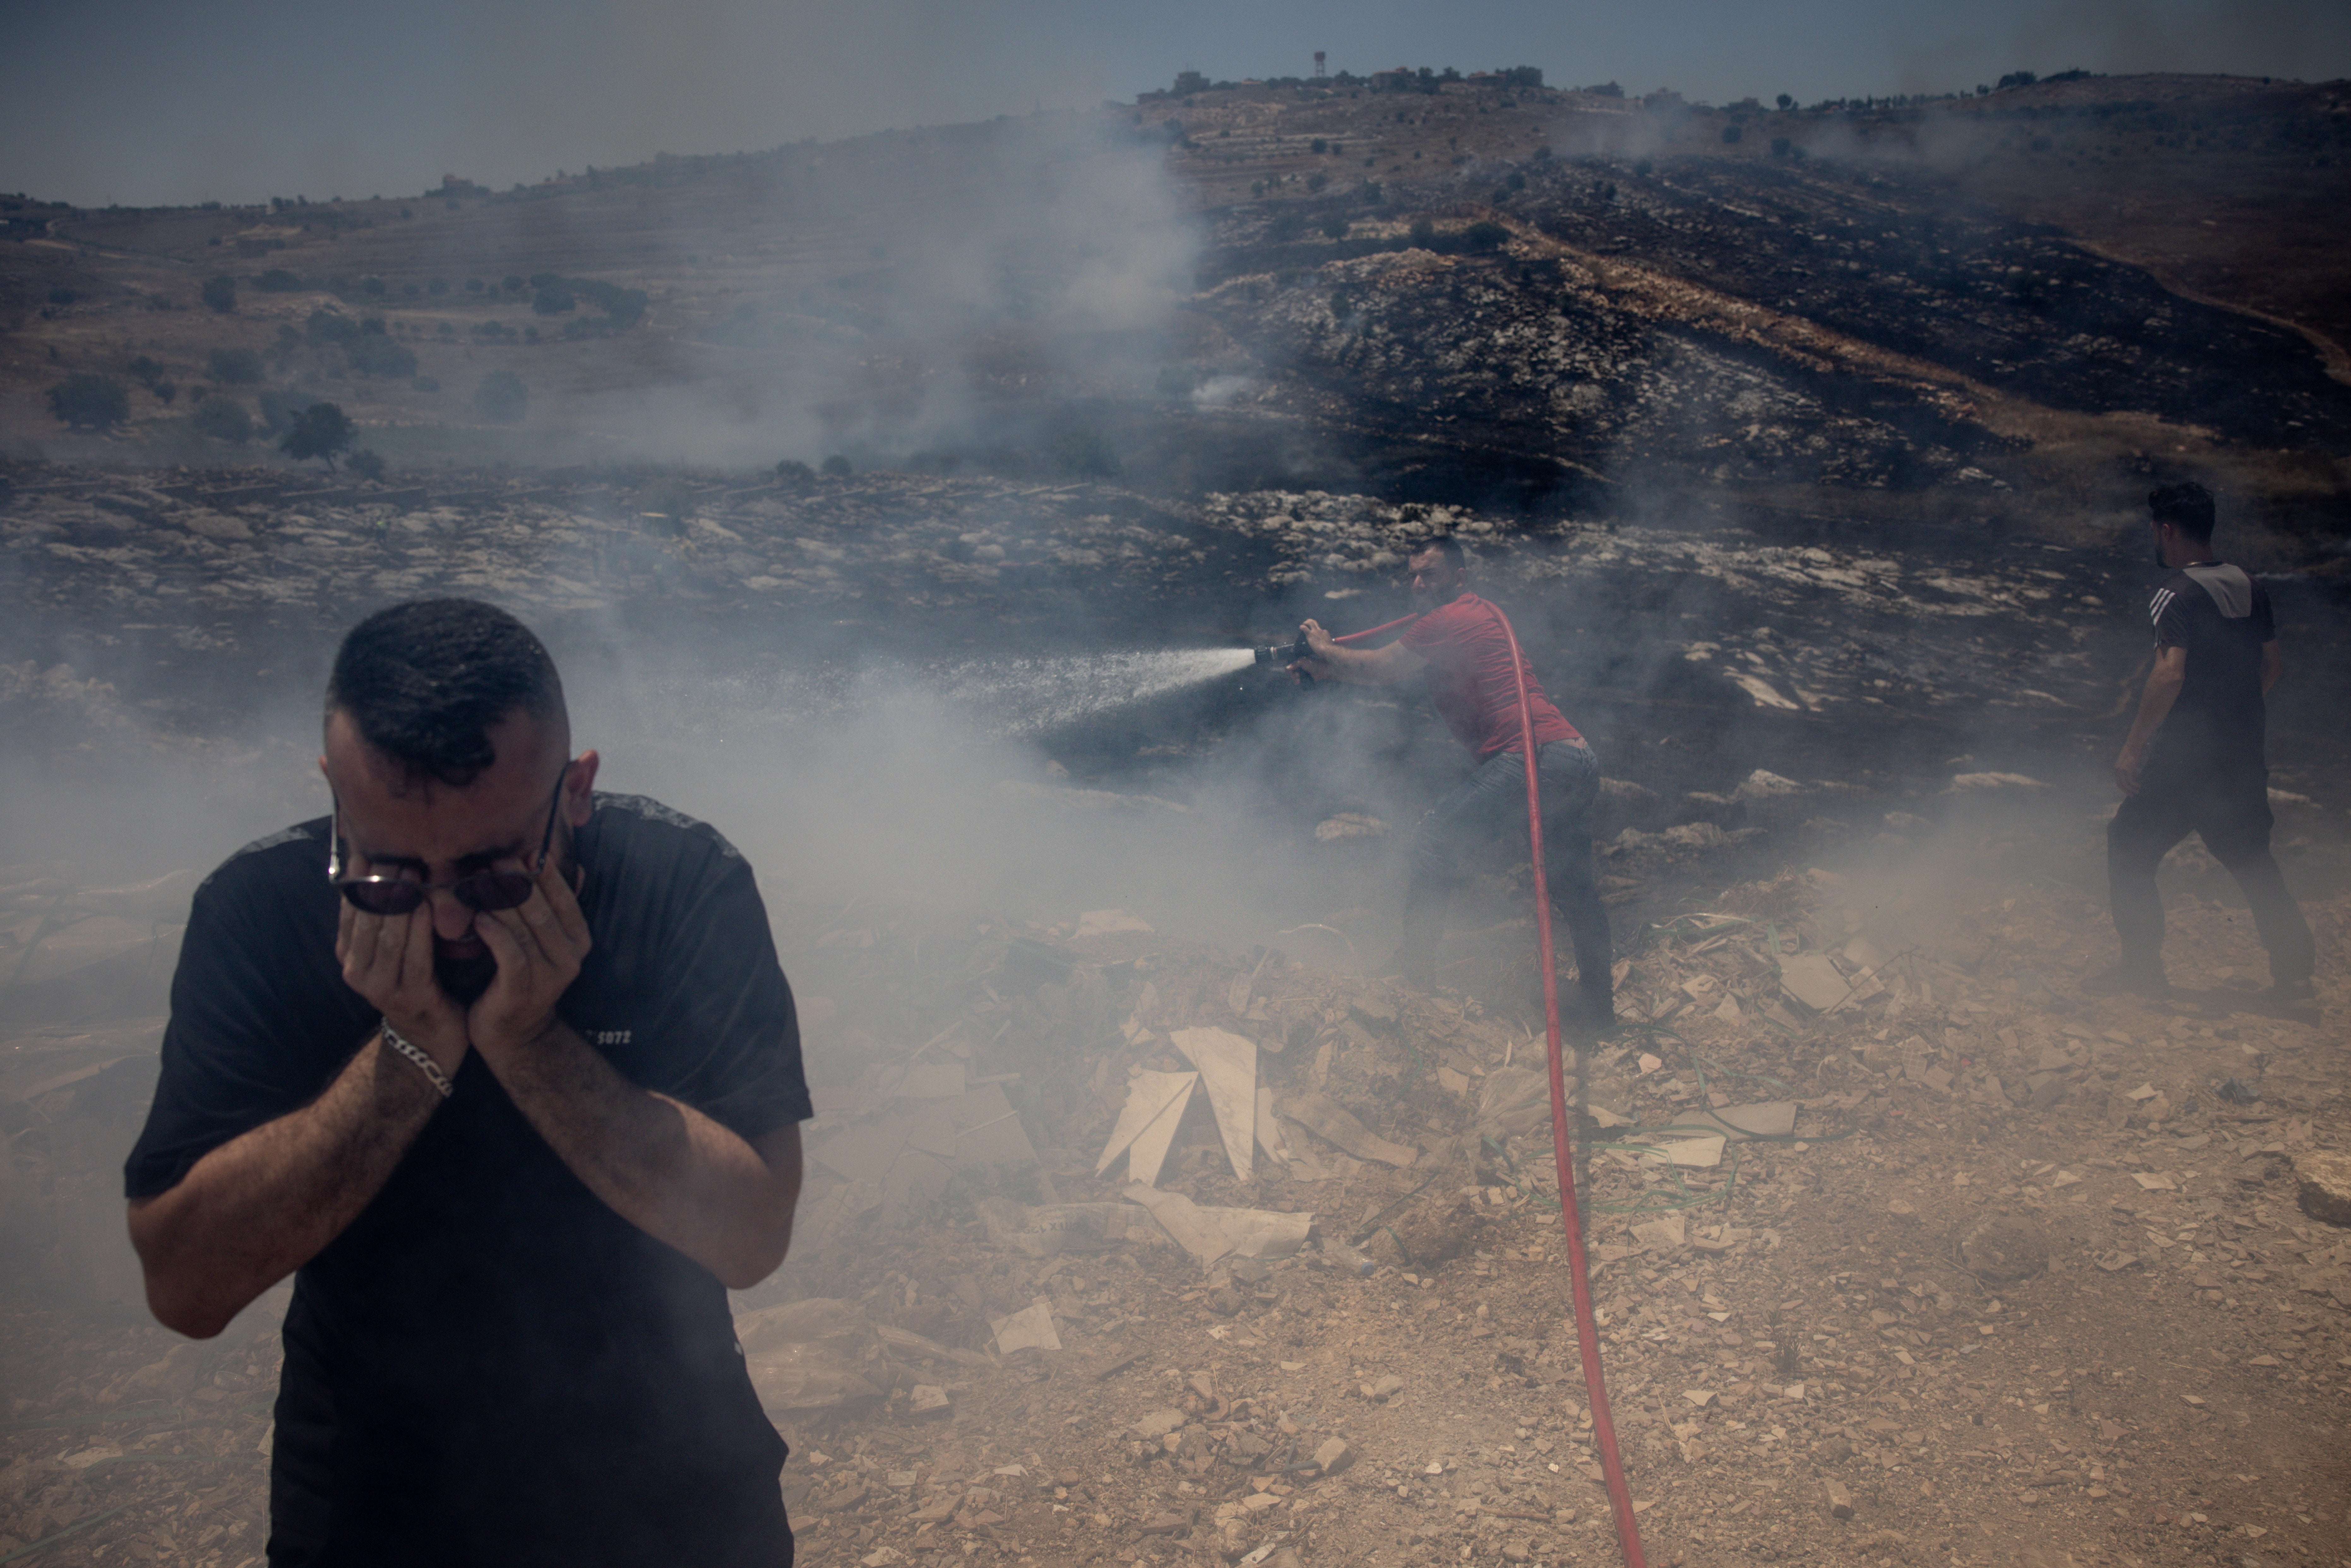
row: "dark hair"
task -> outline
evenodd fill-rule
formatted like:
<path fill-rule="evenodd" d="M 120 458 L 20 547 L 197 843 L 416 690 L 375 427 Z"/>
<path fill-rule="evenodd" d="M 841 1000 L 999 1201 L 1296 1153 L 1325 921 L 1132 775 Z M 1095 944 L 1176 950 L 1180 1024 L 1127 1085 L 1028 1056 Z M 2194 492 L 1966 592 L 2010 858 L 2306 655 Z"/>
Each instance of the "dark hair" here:
<path fill-rule="evenodd" d="M 403 764 L 413 776 L 426 775 L 455 789 L 467 785 L 496 760 L 486 730 L 519 707 L 538 719 L 564 714 L 560 680 L 546 648 L 529 630 L 504 610 L 475 600 L 440 599 L 405 602 L 371 614 L 346 634 L 336 657 L 327 691 L 327 712 L 346 712 L 369 747 Z"/>
<path fill-rule="evenodd" d="M 1422 554 L 1433 550 L 1441 554 L 1451 568 L 1457 570 L 1466 570 L 1467 556 L 1463 547 L 1456 536 L 1446 534 L 1426 538 L 1413 547 L 1407 556 Z"/>
<path fill-rule="evenodd" d="M 2215 528 L 2214 497 L 2199 483 L 2189 481 L 2158 487 L 2147 498 L 2154 522 L 2170 524 L 2196 541 L 2209 544 Z"/>

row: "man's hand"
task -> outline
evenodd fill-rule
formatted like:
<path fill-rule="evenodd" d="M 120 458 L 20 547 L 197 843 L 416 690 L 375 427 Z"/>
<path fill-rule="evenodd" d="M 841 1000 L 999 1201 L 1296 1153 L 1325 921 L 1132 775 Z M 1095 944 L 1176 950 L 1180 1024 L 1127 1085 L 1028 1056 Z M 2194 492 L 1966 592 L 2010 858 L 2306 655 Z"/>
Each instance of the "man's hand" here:
<path fill-rule="evenodd" d="M 537 1040 L 555 1023 L 555 1007 L 577 976 L 592 942 L 575 894 L 551 855 L 540 865 L 533 895 L 517 908 L 478 914 L 474 929 L 496 959 L 496 974 L 488 989 L 474 1004 L 465 1019 L 472 1041 L 488 1056 Z"/>
<path fill-rule="evenodd" d="M 453 1079 L 464 1061 L 470 1041 L 466 1017 L 440 987 L 434 971 L 433 912 L 428 902 L 404 916 L 380 916 L 363 913 L 341 900 L 336 950 L 344 980 L 403 1037 L 425 1051 Z M 355 875 L 368 875 L 365 862 L 354 859 Z"/>
<path fill-rule="evenodd" d="M 2115 779 L 2122 793 L 2126 796 L 2137 795 L 2140 788 L 2145 758 L 2141 748 L 2136 746 L 2126 745 L 2115 762 L 2113 771 Z"/>
<path fill-rule="evenodd" d="M 1311 653 L 1291 666 L 1293 670 L 1313 677 L 1359 685 L 1388 685 L 1404 679 L 1426 668 L 1426 661 L 1398 640 L 1369 651 L 1339 641 L 1311 618 L 1301 624 L 1300 632 Z"/>
<path fill-rule="evenodd" d="M 1309 656 L 1293 662 L 1289 667 L 1295 675 L 1316 680 L 1329 679 L 1332 674 L 1330 655 L 1336 644 L 1332 635 L 1315 621 L 1310 619 L 1301 623 L 1300 632 L 1310 651 Z"/>

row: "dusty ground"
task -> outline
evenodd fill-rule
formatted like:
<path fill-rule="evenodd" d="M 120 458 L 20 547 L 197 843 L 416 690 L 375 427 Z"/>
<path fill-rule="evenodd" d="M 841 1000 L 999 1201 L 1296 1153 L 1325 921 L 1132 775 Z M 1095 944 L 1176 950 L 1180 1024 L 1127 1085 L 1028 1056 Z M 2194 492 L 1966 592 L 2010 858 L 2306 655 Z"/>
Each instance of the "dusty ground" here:
<path fill-rule="evenodd" d="M 416 591 L 496 592 L 543 626 L 647 787 L 765 758 L 760 727 L 828 710 L 861 653 L 1234 645 L 1322 617 L 1381 621 L 1399 543 L 1458 528 L 1612 778 L 1603 845 L 1630 1032 L 1590 1064 L 1587 1196 L 1611 1388 L 1650 1555 L 1684 1567 L 1847 1554 L 1876 1563 L 2276 1564 L 2351 1555 L 2339 1402 L 2351 1359 L 2346 1238 L 2298 1207 L 2294 1164 L 2340 1149 L 2351 869 L 2344 826 L 2342 597 L 2325 576 L 2279 580 L 2291 672 L 2273 708 L 2280 850 L 2320 934 L 2322 1013 L 2275 1018 L 2252 1006 L 2266 974 L 2228 879 L 2191 847 L 2172 866 L 2176 1004 L 2097 1000 L 2083 983 L 2110 960 L 2098 854 L 2117 703 L 2144 649 L 2136 549 L 1810 515 L 1545 522 L 1324 492 L 1260 490 L 1170 499 L 1113 486 L 883 473 L 799 487 L 655 473 L 436 476 L 434 485 L 305 486 L 271 473 L 131 475 L 26 465 L 10 470 L 0 716 L 46 766 L 57 827 L 1 873 L 0 1559 L 248 1564 L 259 1557 L 276 1304 L 193 1347 L 147 1323 L 120 1239 L 119 1165 L 152 1087 L 163 980 L 189 878 L 138 881 L 306 813 L 308 726 L 324 651 L 362 607 Z M 805 1014 L 821 1123 L 796 1257 L 739 1305 L 764 1395 L 796 1448 L 786 1479 L 810 1562 L 1260 1563 L 1610 1562 L 1572 1335 L 1530 1013 L 1524 888 L 1483 883 L 1427 996 L 1362 972 L 1394 939 L 1397 831 L 1455 766 L 1449 744 L 1416 702 L 1287 689 L 1210 692 L 1028 746 L 964 848 L 1031 854 L 994 902 L 829 885 L 776 800 L 806 757 L 754 775 L 718 821 L 752 853 Z M 1249 1038 L 1290 1156 L 1236 1180 L 1207 1121 L 1186 1123 L 1161 1189 L 1295 1215 L 1375 1260 L 1368 1279 L 1301 1254 L 1207 1266 L 1147 1228 L 1094 1248 L 1023 1229 L 1020 1207 L 1122 1201 L 1095 1162 L 1134 1072 L 1180 1069 L 1170 1031 L 1198 1026 Z M 1644 1153 L 1713 1100 L 1798 1104 L 1793 1134 L 1670 1170 Z M 1082 935 L 1084 877 L 1119 840 L 1160 849 L 1100 872 L 1155 929 Z M 1992 1279 L 1972 1228 L 1997 1214 L 2028 1223 L 2046 1266 Z M 1317 1093 L 1360 1119 L 1405 1163 L 1331 1145 L 1297 1118 Z M 1002 1352 L 997 1324 L 1042 1300 L 1062 1348 Z M 173 787 L 154 820 L 105 804 L 129 778 Z M 1784 997 L 1781 977 L 1826 962 L 1852 997 Z"/>
<path fill-rule="evenodd" d="M 1590 1101 L 1646 1127 L 1687 1124 L 1702 1102 L 1800 1101 L 1793 1140 L 1734 1145 L 1735 1164 L 1672 1176 L 1628 1150 L 1591 1154 L 1592 1239 L 1611 1391 L 1647 1551 L 1656 1562 L 1724 1564 L 1819 1555 L 1910 1563 L 2276 1562 L 2351 1556 L 2340 1398 L 2351 1373 L 2351 1249 L 2296 1208 L 2294 1159 L 2344 1143 L 2340 1083 L 2351 900 L 2318 901 L 2325 1022 L 2255 1010 L 2261 956 L 2212 870 L 2187 855 L 2172 875 L 2178 1004 L 2095 1001 L 2079 985 L 2108 953 L 2095 905 L 2064 883 L 2085 857 L 2077 815 L 1996 822 L 1960 810 L 1922 845 L 1854 845 L 1824 867 L 1736 886 L 1625 937 L 1626 1017 L 1657 1019 L 1593 1059 Z M 809 1014 L 818 1152 L 795 1260 L 742 1307 L 837 1298 L 873 1324 L 872 1396 L 830 1406 L 797 1382 L 763 1385 L 797 1453 L 786 1479 L 811 1563 L 1228 1561 L 1270 1543 L 1304 1562 L 1608 1562 L 1614 1554 L 1572 1333 L 1531 1040 L 1522 1009 L 1136 932 L 1099 937 L 932 909 L 777 906 L 778 936 Z M 266 1301 L 204 1346 L 66 1295 L 107 1291 L 110 1261 L 91 1251 L 8 1293 L 1 1553 L 45 1543 L 47 1562 L 246 1563 L 259 1552 L 275 1314 Z M 982 1204 L 1117 1200 L 1092 1160 L 1131 1071 L 1177 1066 L 1165 1031 L 1205 1023 L 1248 1034 L 1280 1103 L 1320 1090 L 1416 1155 L 1408 1169 L 1362 1163 L 1286 1121 L 1294 1166 L 1234 1179 L 1211 1126 L 1193 1118 L 1161 1185 L 1205 1202 L 1311 1211 L 1322 1235 L 1360 1236 L 1382 1266 L 1367 1280 L 1301 1256 L 1207 1268 L 1161 1238 L 1041 1259 L 990 1236 Z M 9 1042 L 16 1194 L 96 1186 L 129 1110 L 116 1071 L 25 1094 L 25 1066 L 118 1057 L 153 1029 L 128 1019 L 101 1031 L 19 1029 Z M 856 1185 L 836 1168 L 870 1155 L 906 1104 L 902 1072 L 929 1063 L 1003 1082 L 1038 1157 Z M 1854 1000 L 1822 1017 L 1777 995 L 1770 952 L 1872 965 Z M 2032 1227 L 2047 1264 L 2014 1279 L 1976 1277 L 1959 1241 L 1996 1214 Z M 990 1321 L 1043 1300 L 1064 1348 L 995 1355 Z M 1524 930 L 1472 935 L 1449 952 L 1469 980 L 1498 989 Z M 1704 853 L 1639 850 L 1656 876 L 1704 876 Z M 1591 1137 L 1654 1147 L 1654 1135 L 1584 1124 Z M 945 1390 L 946 1410 L 913 1414 L 915 1384 Z M 2022 855 L 2056 873 L 2036 883 L 2004 873 Z M 1348 1454 L 1326 1477 L 1312 1457 L 1335 1437 Z M 1678 1217 L 1682 1237 L 1630 1227 Z"/>

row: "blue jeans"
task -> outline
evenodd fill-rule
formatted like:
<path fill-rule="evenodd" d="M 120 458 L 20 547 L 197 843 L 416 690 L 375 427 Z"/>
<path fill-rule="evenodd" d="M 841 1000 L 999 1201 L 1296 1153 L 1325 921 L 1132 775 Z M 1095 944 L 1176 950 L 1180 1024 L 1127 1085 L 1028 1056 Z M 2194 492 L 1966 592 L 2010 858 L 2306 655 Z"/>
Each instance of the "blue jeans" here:
<path fill-rule="evenodd" d="M 1416 828 L 1411 852 L 1400 955 L 1407 973 L 1427 970 L 1441 940 L 1449 903 L 1489 845 L 1506 840 L 1521 848 L 1528 843 L 1524 759 L 1517 749 L 1489 758 L 1431 807 Z M 1601 778 L 1596 758 L 1588 747 L 1568 741 L 1542 744 L 1537 757 L 1546 878 L 1552 908 L 1571 935 L 1578 969 L 1578 986 L 1587 1015 L 1604 1020 L 1613 1016 L 1613 948 L 1606 913 L 1599 899 L 1593 869 L 1592 823 Z"/>

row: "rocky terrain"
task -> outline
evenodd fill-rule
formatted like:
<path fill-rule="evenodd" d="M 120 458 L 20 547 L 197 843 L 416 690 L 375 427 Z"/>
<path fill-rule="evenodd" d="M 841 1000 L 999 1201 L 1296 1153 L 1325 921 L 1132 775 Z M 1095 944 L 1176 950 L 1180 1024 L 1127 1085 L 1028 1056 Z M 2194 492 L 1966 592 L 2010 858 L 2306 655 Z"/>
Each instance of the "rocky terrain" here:
<path fill-rule="evenodd" d="M 2343 1168 L 2338 1030 L 2248 1009 L 2259 956 L 2205 870 L 2174 921 L 2195 976 L 2175 1008 L 2086 999 L 2092 901 L 2019 873 L 2082 858 L 2061 836 L 1960 810 L 1941 825 L 1941 856 L 1891 845 L 1722 894 L 1625 935 L 1627 1041 L 1593 1055 L 1575 1089 L 1604 1359 L 1646 1550 L 1662 1562 L 1745 1563 L 1847 1552 L 1905 1563 L 2330 1558 L 2349 1541 L 2338 1406 L 2351 1364 L 2351 1261 L 2322 1183 Z M 939 910 L 778 902 L 777 933 L 806 1012 L 820 1115 L 795 1260 L 737 1304 L 755 1380 L 796 1450 L 785 1484 L 813 1560 L 894 1563 L 1589 1562 L 1614 1556 L 1564 1291 L 1539 1049 L 1520 1015 L 1299 961 L 1166 939 L 1120 910 L 1040 925 Z M 68 1562 L 256 1562 L 278 1292 L 204 1345 L 139 1325 L 126 1260 L 96 1224 L 152 1070 L 152 1020 L 103 1018 L 12 1032 L 0 1078 L 13 1140 L 9 1239 L 46 1292 L 10 1297 L 0 1531 Z M 1181 1071 L 1203 1031 L 1248 1041 L 1274 1117 L 1243 1177 L 1206 1099 L 1196 1095 L 1154 1192 L 1095 1156 L 1134 1086 Z M 1292 1238 L 1238 1255 L 1184 1218 L 1252 1212 Z M 126 897 L 17 885 L 11 907 L 115 907 Z M 2340 953 L 2351 919 L 2339 891 L 2313 906 L 2325 950 Z M 1691 851 L 1661 843 L 1619 862 L 1649 869 Z"/>
<path fill-rule="evenodd" d="M 266 821 L 304 812 L 302 736 L 275 732 L 256 691 L 301 688 L 359 607 L 399 593 L 492 591 L 546 625 L 568 663 L 623 634 L 647 695 L 611 748 L 675 770 L 714 739 L 851 724 L 860 662 L 974 649 L 1248 641 L 1308 609 L 1335 622 L 1384 620 L 1399 547 L 1434 525 L 1458 529 L 1612 775 L 1602 843 L 1629 1034 L 1574 1082 L 1612 1387 L 1652 1553 L 1728 1564 L 1845 1549 L 1910 1563 L 2341 1552 L 2344 1233 L 2300 1207 L 2298 1183 L 2337 1149 L 2346 844 L 2335 738 L 2346 620 L 2326 579 L 2278 583 L 2294 671 L 2277 708 L 2281 845 L 2321 934 L 2324 1012 L 2283 1018 L 2248 1009 L 2263 969 L 2227 879 L 2190 844 L 2172 870 L 2178 1006 L 2100 1001 L 2099 774 L 2134 660 L 2145 570 L 2117 552 L 1883 526 L 1562 524 L 1324 493 L 1245 491 L 1171 503 L 1107 485 L 892 475 L 737 485 L 650 473 L 326 486 L 267 471 L 114 476 L 19 466 L 5 527 L 14 609 L 6 713 L 54 789 L 160 768 Z M 1397 823 L 1450 778 L 1448 748 L 1419 706 L 1235 680 L 1036 736 L 1029 768 L 988 785 L 988 832 L 1029 845 L 992 908 L 880 900 L 810 865 L 789 763 L 726 824 L 767 871 L 779 947 L 804 1000 L 821 1119 L 797 1260 L 741 1303 L 743 1338 L 796 1452 L 788 1480 L 808 1550 L 828 1560 L 1015 1562 L 1604 1560 L 1611 1552 L 1564 1298 L 1520 881 L 1482 883 L 1427 995 L 1364 974 L 1391 940 Z M 8 871 L 0 1079 L 10 1163 L 0 1234 L 12 1260 L 0 1532 L 57 1561 L 245 1564 L 258 1550 L 276 1304 L 202 1346 L 141 1326 L 112 1173 L 145 1103 L 181 906 L 196 869 L 94 888 L 83 871 L 156 840 L 120 820 Z M 1183 1041 L 1203 1028 L 1249 1041 L 1278 1121 L 1248 1178 L 1196 1098 L 1156 1192 L 1314 1227 L 1293 1256 L 1203 1256 L 1096 1161 L 1131 1086 L 1184 1071 Z M 1794 1118 L 1759 1142 L 1713 1121 L 1745 1105 Z M 1076 885 L 1142 914 L 1055 903 Z"/>
<path fill-rule="evenodd" d="M 817 461 L 1050 479 L 1117 476 L 1155 494 L 1281 486 L 1635 516 L 1704 505 L 1855 509 L 1970 525 L 1997 518 L 2066 538 L 2123 511 L 2151 475 L 2201 474 L 2230 489 L 2280 559 L 2331 561 L 2346 519 L 2339 462 L 2351 413 L 2338 286 L 2314 260 L 2338 243 L 2349 110 L 2338 88 L 2173 78 L 2082 78 L 1927 103 L 1706 109 L 1675 99 L 1454 83 L 1428 91 L 1234 84 L 1105 112 L 592 172 L 496 193 L 462 181 L 416 198 L 280 202 L 266 209 L 78 212 L 15 198 L 0 257 L 0 430 L 19 454 L 219 464 L 239 443 L 189 411 L 209 396 L 275 428 L 308 400 L 336 401 L 394 468 L 487 463 Z M 73 371 L 116 380 L 129 402 L 112 433 L 61 428 L 42 398 Z M 520 403 L 479 395 L 494 371 L 523 382 Z M 229 279 L 225 312 L 193 299 L 206 276 Z M 221 368 L 215 348 L 259 357 Z"/>
<path fill-rule="evenodd" d="M 607 776 L 716 821 L 753 861 L 802 1011 L 819 1115 L 794 1258 L 736 1306 L 760 1396 L 795 1448 L 784 1482 L 811 1563 L 1587 1564 L 1615 1560 L 1568 1305 L 1525 878 L 1498 866 L 1473 885 L 1427 991 L 1385 977 L 1408 826 L 1460 765 L 1419 693 L 1299 687 L 1229 651 L 1393 619 L 1408 547 L 1450 529 L 1607 772 L 1596 832 L 1626 1031 L 1566 1065 L 1607 1373 L 1648 1556 L 1667 1568 L 1854 1557 L 1885 1568 L 2262 1568 L 2351 1555 L 2340 1408 L 2351 1369 L 2351 1151 L 2342 1092 L 2351 881 L 2341 217 L 2351 114 L 2337 87 L 2150 77 L 2068 79 L 1922 103 L 1708 107 L 1524 82 L 1204 84 L 1104 110 L 392 198 L 100 214 L 0 199 L 0 1562 L 258 1564 L 281 1291 L 202 1345 L 152 1326 L 121 1233 L 118 1167 L 145 1107 L 189 889 L 234 844 L 315 810 L 316 693 L 340 631 L 391 599 L 466 592 L 508 603 L 547 634 Z M 2190 475 L 2221 490 L 2227 553 L 2269 570 L 2288 667 L 2270 709 L 2278 849 L 2320 939 L 2319 1007 L 2265 1011 L 2266 969 L 2232 883 L 2192 840 L 2168 864 L 2174 999 L 2103 998 L 2106 774 L 2146 654 L 2144 490 Z M 266 426 L 316 399 L 340 402 L 382 466 L 297 464 L 204 402 Z M 123 386 L 123 420 L 68 432 L 43 396 L 77 371 Z"/>

